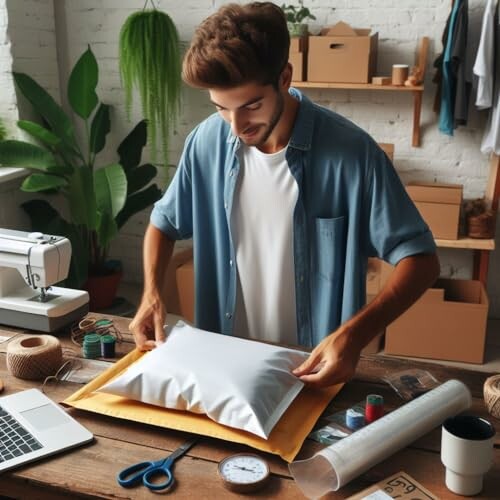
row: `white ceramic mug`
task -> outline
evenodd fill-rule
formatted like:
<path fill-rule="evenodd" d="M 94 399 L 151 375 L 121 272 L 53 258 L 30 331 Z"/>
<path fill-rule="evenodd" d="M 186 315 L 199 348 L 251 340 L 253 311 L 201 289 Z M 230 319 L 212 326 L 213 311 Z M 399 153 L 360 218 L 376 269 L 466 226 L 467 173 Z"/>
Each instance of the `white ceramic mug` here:
<path fill-rule="evenodd" d="M 441 452 L 441 460 L 446 468 L 446 486 L 453 492 L 460 495 L 477 495 L 483 488 L 483 475 L 490 469 L 493 459 L 493 446 L 495 430 L 491 423 L 480 417 L 468 415 L 462 415 L 449 418 L 443 423 L 442 429 Z"/>

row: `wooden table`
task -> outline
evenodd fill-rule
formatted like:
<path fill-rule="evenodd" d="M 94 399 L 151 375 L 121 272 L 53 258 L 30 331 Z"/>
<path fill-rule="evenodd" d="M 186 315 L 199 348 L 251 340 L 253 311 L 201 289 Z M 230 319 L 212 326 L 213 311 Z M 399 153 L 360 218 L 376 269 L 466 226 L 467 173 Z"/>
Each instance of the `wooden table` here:
<path fill-rule="evenodd" d="M 116 484 L 115 475 L 124 467 L 141 460 L 161 459 L 187 439 L 184 433 L 116 419 L 69 408 L 70 413 L 96 436 L 92 444 L 27 465 L 2 474 L 0 480 L 0 495 L 21 499 L 102 498 L 125 499 L 159 498 L 144 487 L 125 489 Z M 329 407 L 329 412 L 347 408 L 363 400 L 369 392 L 384 395 L 386 409 L 394 409 L 403 402 L 381 378 L 392 372 L 416 367 L 427 369 L 439 380 L 443 382 L 451 378 L 460 379 L 471 389 L 474 404 L 469 412 L 489 418 L 497 430 L 494 453 L 494 466 L 485 477 L 483 493 L 477 498 L 499 499 L 500 494 L 500 421 L 487 414 L 482 397 L 482 386 L 488 374 L 381 356 L 370 356 L 361 358 L 355 378 L 344 387 Z M 339 490 L 324 497 L 330 499 L 345 498 L 394 473 L 404 470 L 436 495 L 445 500 L 464 498 L 447 491 L 444 482 L 444 469 L 440 460 L 440 429 L 437 428 Z M 175 465 L 176 487 L 170 494 L 178 499 L 215 499 L 244 497 L 225 490 L 217 474 L 217 463 L 229 454 L 250 450 L 245 446 L 204 438 Z M 272 473 L 271 482 L 262 490 L 245 498 L 277 498 L 290 500 L 305 498 L 292 479 L 285 462 L 274 455 L 267 455 Z M 41 387 L 41 382 L 26 381 L 12 377 L 6 369 L 5 353 L 0 356 L 0 376 L 5 384 L 4 395 L 32 387 Z M 73 383 L 63 382 L 48 387 L 45 393 L 55 401 L 61 401 L 81 386 Z M 125 332 L 125 342 L 116 346 L 121 355 L 133 348 L 133 341 L 127 329 L 129 319 L 113 318 L 120 331 Z M 317 448 L 317 443 L 307 440 L 299 457 L 310 456 Z M 12 336 L 17 330 L 0 327 L 0 335 Z M 71 346 L 69 338 L 59 337 L 64 345 Z M 6 351 L 3 343 L 1 350 Z"/>

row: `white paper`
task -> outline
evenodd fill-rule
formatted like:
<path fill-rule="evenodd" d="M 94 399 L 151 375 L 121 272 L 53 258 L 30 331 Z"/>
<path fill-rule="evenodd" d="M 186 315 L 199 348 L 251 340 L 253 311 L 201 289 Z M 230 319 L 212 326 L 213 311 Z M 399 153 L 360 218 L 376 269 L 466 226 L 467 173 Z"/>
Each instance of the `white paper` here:
<path fill-rule="evenodd" d="M 288 468 L 307 498 L 318 498 L 330 491 L 335 491 L 367 470 L 417 439 L 442 423 L 445 419 L 469 408 L 471 404 L 471 395 L 467 387 L 459 380 L 450 380 L 429 392 L 406 404 L 347 437 L 325 448 L 309 459 L 293 462 Z"/>

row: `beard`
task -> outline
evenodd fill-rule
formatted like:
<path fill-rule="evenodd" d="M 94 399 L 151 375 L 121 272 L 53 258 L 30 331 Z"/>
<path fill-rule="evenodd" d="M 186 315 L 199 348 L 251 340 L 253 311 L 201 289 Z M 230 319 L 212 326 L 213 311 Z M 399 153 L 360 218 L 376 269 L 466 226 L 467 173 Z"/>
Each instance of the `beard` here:
<path fill-rule="evenodd" d="M 240 137 L 244 144 L 248 146 L 253 146 L 257 147 L 263 145 L 267 141 L 280 119 L 283 113 L 284 109 L 284 99 L 283 95 L 279 92 L 277 92 L 278 99 L 272 115 L 268 124 L 264 124 L 259 127 L 264 127 L 263 131 L 259 133 L 253 138 L 246 140 Z"/>

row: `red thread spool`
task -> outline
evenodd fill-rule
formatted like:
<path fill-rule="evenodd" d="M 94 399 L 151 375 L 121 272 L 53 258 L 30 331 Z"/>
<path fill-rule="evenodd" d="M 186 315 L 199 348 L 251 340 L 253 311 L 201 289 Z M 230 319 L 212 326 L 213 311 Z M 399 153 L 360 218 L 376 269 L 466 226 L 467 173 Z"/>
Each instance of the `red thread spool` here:
<path fill-rule="evenodd" d="M 365 407 L 365 420 L 367 424 L 368 424 L 378 419 L 383 416 L 384 412 L 383 405 L 383 397 L 379 395 L 372 394 L 367 396 Z"/>

